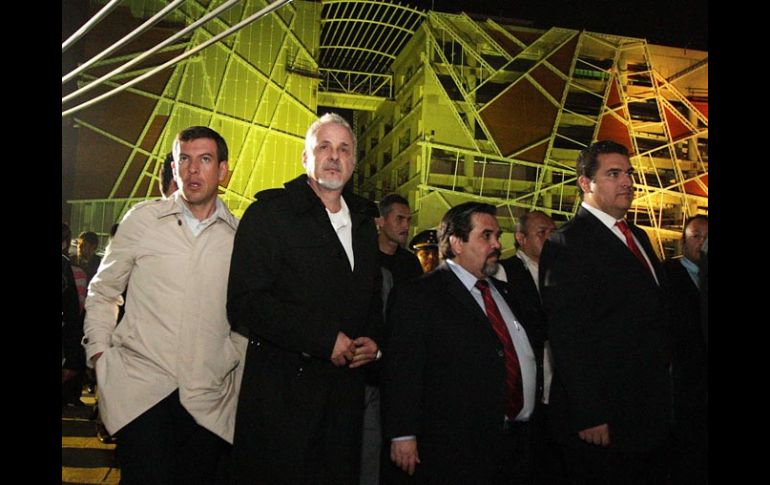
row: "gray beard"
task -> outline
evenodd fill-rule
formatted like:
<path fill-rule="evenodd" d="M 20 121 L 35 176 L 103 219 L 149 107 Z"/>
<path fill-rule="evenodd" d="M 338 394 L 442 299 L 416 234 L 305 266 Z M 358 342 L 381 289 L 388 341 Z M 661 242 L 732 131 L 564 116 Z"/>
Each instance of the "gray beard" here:
<path fill-rule="evenodd" d="M 345 182 L 341 180 L 336 180 L 330 181 L 323 179 L 318 179 L 317 182 L 319 186 L 325 189 L 329 190 L 333 190 L 333 191 L 342 189 L 345 185 Z"/>
<path fill-rule="evenodd" d="M 500 262 L 496 261 L 493 263 L 486 263 L 483 268 L 482 273 L 486 276 L 494 276 L 497 272 L 499 268 L 499 263 Z"/>

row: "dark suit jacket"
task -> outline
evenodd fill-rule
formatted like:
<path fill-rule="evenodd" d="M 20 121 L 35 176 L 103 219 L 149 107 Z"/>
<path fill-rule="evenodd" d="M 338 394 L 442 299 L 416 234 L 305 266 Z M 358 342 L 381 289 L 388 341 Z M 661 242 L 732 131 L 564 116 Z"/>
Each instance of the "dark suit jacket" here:
<path fill-rule="evenodd" d="M 354 263 L 353 271 L 321 201 L 307 184 L 307 177 L 303 175 L 285 184 L 285 188 L 263 191 L 245 213 L 235 236 L 228 290 L 227 317 L 235 331 L 246 329 L 250 340 L 248 348 L 236 420 L 233 456 L 235 483 L 357 483 L 364 394 L 362 369 L 338 368 L 329 361 L 339 330 L 352 339 L 366 335 L 377 340 L 382 327 L 381 274 L 378 259 L 377 235 L 373 219 L 378 214 L 373 203 L 352 194 L 343 194 L 351 214 Z"/>
<path fill-rule="evenodd" d="M 670 313 L 672 317 L 673 344 L 672 367 L 675 421 L 691 423 L 687 428 L 696 425 L 705 429 L 708 389 L 707 381 L 708 369 L 707 354 L 701 326 L 701 295 L 679 258 L 664 262 L 663 266 L 669 283 L 667 295 Z"/>
<path fill-rule="evenodd" d="M 448 265 L 444 263 L 435 270 L 408 284 L 396 287 L 391 297 L 394 301 L 388 321 L 393 328 L 388 353 L 384 356 L 383 403 L 384 435 L 388 444 L 393 437 L 416 435 L 420 460 L 415 476 L 417 482 L 437 483 L 480 484 L 487 483 L 501 457 L 503 436 L 505 371 L 503 348 L 484 312 Z M 542 329 L 531 324 L 532 318 L 505 283 L 492 279 L 494 284 L 526 331 L 538 366 L 536 403 L 540 401 L 542 386 Z"/>
<path fill-rule="evenodd" d="M 541 303 L 540 295 L 531 274 L 523 261 L 518 257 L 515 256 L 501 261 L 501 264 L 505 270 L 508 282 L 513 288 L 515 293 L 519 298 L 522 304 L 526 304 L 530 306 L 530 311 L 539 317 L 538 324 L 545 329 L 545 317 Z"/>
<path fill-rule="evenodd" d="M 540 288 L 555 365 L 550 401 L 550 408 L 558 441 L 577 440 L 576 432 L 608 422 L 613 449 L 627 451 L 645 451 L 659 446 L 667 436 L 670 412 L 669 353 L 669 331 L 663 291 L 624 243 L 593 215 L 581 207 L 573 219 L 553 233 L 544 246 L 540 261 Z M 629 223 L 631 229 L 652 262 L 658 277 L 662 280 L 659 262 L 644 231 Z"/>

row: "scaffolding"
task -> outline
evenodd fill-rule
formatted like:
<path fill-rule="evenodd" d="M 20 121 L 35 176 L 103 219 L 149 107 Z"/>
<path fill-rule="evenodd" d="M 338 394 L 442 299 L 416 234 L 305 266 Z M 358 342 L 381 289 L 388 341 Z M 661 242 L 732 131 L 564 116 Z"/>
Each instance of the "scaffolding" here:
<path fill-rule="evenodd" d="M 75 200 L 71 200 L 73 231 L 92 230 L 102 233 L 136 201 L 159 196 L 156 176 L 177 131 L 196 123 L 213 127 L 229 141 L 231 174 L 221 187 L 221 197 L 236 215 L 241 215 L 259 190 L 279 186 L 300 173 L 304 134 L 320 106 L 350 110 L 359 150 L 353 189 L 375 201 L 391 191 L 407 196 L 415 213 L 412 234 L 436 226 L 447 208 L 471 199 L 497 205 L 501 226 L 510 232 L 521 213 L 538 208 L 560 222 L 570 219 L 579 206 L 574 167 L 578 151 L 596 140 L 609 138 L 628 146 L 636 173 L 636 198 L 628 217 L 647 231 L 661 256 L 672 255 L 686 217 L 708 211 L 708 52 L 650 45 L 642 39 L 560 28 L 534 29 L 514 20 L 427 11 L 382 0 L 329 0 L 306 2 L 297 0 L 277 10 L 114 97 L 67 117 L 62 126 L 77 131 Z M 262 0 L 240 1 L 152 56 L 94 90 L 97 95 L 213 39 L 269 4 Z M 75 77 L 79 87 L 89 84 L 119 63 L 128 61 L 226 2 L 183 1 L 166 20 L 149 30 L 141 39 L 90 66 Z M 144 0 L 116 10 L 86 36 L 114 41 L 116 31 L 129 31 L 169 2 Z"/>

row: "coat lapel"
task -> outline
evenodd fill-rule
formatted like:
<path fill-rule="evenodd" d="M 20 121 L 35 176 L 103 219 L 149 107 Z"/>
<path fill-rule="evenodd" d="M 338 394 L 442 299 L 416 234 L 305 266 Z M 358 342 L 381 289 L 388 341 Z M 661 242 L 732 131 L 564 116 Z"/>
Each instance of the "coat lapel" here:
<path fill-rule="evenodd" d="M 628 263 L 629 268 L 636 268 L 645 275 L 645 277 L 654 283 L 652 276 L 625 244 L 605 225 L 601 221 L 588 211 L 581 207 L 576 217 L 582 218 L 594 228 L 591 232 L 602 245 L 619 257 L 625 259 Z M 629 226 L 636 237 L 636 239 L 640 241 L 645 252 L 651 260 L 659 279 L 660 272 L 656 265 L 657 259 L 649 244 L 646 235 L 639 235 L 642 230 L 629 223 Z"/>
<path fill-rule="evenodd" d="M 352 274 L 349 262 L 343 246 L 336 234 L 323 204 L 308 184 L 306 175 L 302 175 L 284 185 L 289 194 L 293 209 L 298 213 L 308 213 L 314 227 L 308 229 L 308 238 L 315 238 L 319 244 L 328 245 L 332 248 L 331 261 L 338 261 L 340 267 L 344 266 L 345 274 Z M 355 255 L 355 234 L 353 234 L 353 246 Z M 351 210 L 351 221 L 353 219 Z"/>
<path fill-rule="evenodd" d="M 487 316 L 473 297 L 468 289 L 465 287 L 445 261 L 435 271 L 440 272 L 445 283 L 447 292 L 465 308 L 470 315 L 474 317 L 475 322 L 482 325 L 496 337 Z"/>
<path fill-rule="evenodd" d="M 649 258 L 658 280 L 661 281 L 662 271 L 661 265 L 645 231 L 631 223 L 629 223 L 629 227 L 642 246 L 642 248 Z"/>

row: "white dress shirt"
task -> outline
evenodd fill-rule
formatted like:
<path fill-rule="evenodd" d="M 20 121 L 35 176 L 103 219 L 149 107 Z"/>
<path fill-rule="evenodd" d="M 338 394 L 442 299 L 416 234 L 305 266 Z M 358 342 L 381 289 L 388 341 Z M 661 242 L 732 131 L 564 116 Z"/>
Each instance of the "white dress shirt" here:
<path fill-rule="evenodd" d="M 352 244 L 352 223 L 349 209 L 343 197 L 340 196 L 341 209 L 335 213 L 333 213 L 327 209 L 326 210 L 332 225 L 346 253 L 352 270 L 354 269 L 354 256 Z"/>
<path fill-rule="evenodd" d="M 520 324 L 502 296 L 494 285 L 490 282 L 489 286 L 493 297 L 504 320 L 514 345 L 518 358 L 521 370 L 523 393 L 523 407 L 514 420 L 519 421 L 528 421 L 535 408 L 536 378 L 537 369 L 534 352 L 530 344 L 526 331 Z M 450 259 L 446 261 L 450 268 L 466 288 L 482 310 L 486 315 L 486 309 L 481 291 L 475 285 L 478 279 L 464 268 Z"/>

